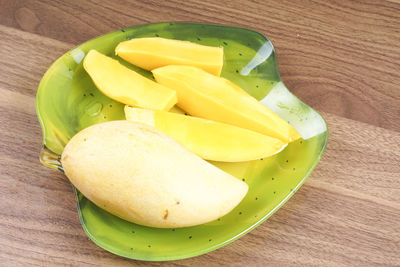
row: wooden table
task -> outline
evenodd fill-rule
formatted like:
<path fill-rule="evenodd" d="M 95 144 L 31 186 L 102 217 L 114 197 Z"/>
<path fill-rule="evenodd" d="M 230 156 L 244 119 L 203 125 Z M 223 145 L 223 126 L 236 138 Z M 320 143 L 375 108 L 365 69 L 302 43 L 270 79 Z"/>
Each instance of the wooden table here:
<path fill-rule="evenodd" d="M 65 264 L 80 265 L 144 265 L 148 263 L 124 259 L 99 248 L 87 238 L 81 227 L 71 186 L 61 173 L 40 165 L 38 157 L 41 146 L 41 130 L 35 114 L 35 93 L 41 77 L 53 61 L 75 45 L 107 32 L 133 25 L 164 21 L 189 21 L 235 25 L 253 29 L 267 35 L 275 45 L 284 82 L 302 100 L 322 112 L 330 127 L 330 139 L 325 155 L 305 184 L 286 205 L 258 228 L 232 244 L 202 256 L 169 263 L 179 265 L 299 265 L 400 265 L 400 4 L 399 0 L 333 1 L 228 1 L 221 5 L 216 0 L 160 1 L 109 1 L 14 1 L 0 0 L 0 228 L 0 265 L 40 265 L 45 266 Z"/>

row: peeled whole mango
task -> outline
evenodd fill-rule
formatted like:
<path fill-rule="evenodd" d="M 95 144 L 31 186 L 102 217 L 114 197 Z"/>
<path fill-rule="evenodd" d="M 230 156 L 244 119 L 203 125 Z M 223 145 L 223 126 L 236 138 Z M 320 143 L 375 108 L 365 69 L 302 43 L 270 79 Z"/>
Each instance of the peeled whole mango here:
<path fill-rule="evenodd" d="M 155 127 L 173 138 L 189 150 L 202 158 L 207 160 L 229 162 L 235 162 L 255 160 L 267 157 L 277 153 L 286 147 L 287 144 L 278 139 L 263 135 L 253 131 L 227 124 L 200 118 L 163 111 L 154 111 L 125 106 L 125 115 L 127 120 L 131 121 L 144 123 L 149 125 Z"/>
<path fill-rule="evenodd" d="M 83 130 L 77 134 L 68 142 L 61 156 L 61 162 L 66 175 L 77 189 L 98 206 L 123 219 L 142 225 L 163 228 L 170 228 L 192 226 L 212 221 L 226 214 L 239 204 L 246 194 L 248 189 L 247 184 L 217 168 L 184 148 L 173 139 L 155 128 L 144 124 L 125 121 L 112 121 L 94 125 Z"/>
<path fill-rule="evenodd" d="M 220 76 L 223 65 L 223 48 L 202 45 L 186 41 L 177 40 L 154 37 L 148 38 L 136 38 L 122 42 L 115 48 L 115 53 L 119 56 L 132 64 L 147 70 L 152 70 L 156 68 L 168 65 L 186 65 L 198 67 L 214 75 Z"/>
<path fill-rule="evenodd" d="M 176 92 L 151 80 L 122 65 L 116 60 L 106 56 L 94 50 L 90 50 L 84 59 L 83 64 L 84 68 L 90 76 L 99 90 L 109 97 L 117 101 L 133 106 L 155 110 L 169 110 L 177 101 Z"/>
<path fill-rule="evenodd" d="M 198 68 L 190 66 L 177 66 L 171 65 L 155 69 L 152 72 L 157 82 L 174 90 L 177 92 L 178 101 L 177 105 L 188 113 L 194 116 L 225 123 L 248 129 L 266 135 L 279 139 L 286 143 L 296 140 L 302 136 L 289 124 L 238 86 L 226 79 L 212 75 Z"/>

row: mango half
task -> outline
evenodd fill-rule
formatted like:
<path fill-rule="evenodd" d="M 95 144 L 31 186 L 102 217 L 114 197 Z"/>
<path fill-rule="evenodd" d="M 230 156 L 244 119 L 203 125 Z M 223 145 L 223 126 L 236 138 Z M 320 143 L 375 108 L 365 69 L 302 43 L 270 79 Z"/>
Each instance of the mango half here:
<path fill-rule="evenodd" d="M 84 59 L 83 64 L 84 68 L 90 76 L 99 90 L 109 97 L 117 101 L 134 106 L 156 110 L 168 110 L 176 104 L 177 100 L 175 91 L 161 85 L 149 79 L 122 65 L 116 60 L 106 56 L 94 50 L 90 50 Z"/>
<path fill-rule="evenodd" d="M 125 106 L 125 115 L 127 120 L 131 121 L 144 123 L 149 125 L 155 127 L 173 138 L 189 150 L 202 158 L 207 160 L 229 162 L 235 162 L 255 160 L 267 157 L 277 153 L 286 147 L 287 144 L 278 139 L 263 135 L 252 131 L 227 124 L 189 116 L 163 111 L 153 111 Z"/>
<path fill-rule="evenodd" d="M 212 74 L 219 76 L 223 66 L 223 47 L 217 47 L 205 46 L 187 41 L 175 40 L 155 37 L 153 38 L 136 38 L 119 43 L 115 50 L 116 55 L 135 65 L 147 70 L 152 70 L 156 68 L 168 65 L 188 65 L 198 67 Z"/>
<path fill-rule="evenodd" d="M 94 125 L 82 130 L 69 141 L 64 150 L 61 157 L 61 162 L 66 175 L 77 189 L 90 200 L 98 206 L 123 219 L 142 225 L 163 228 L 170 228 L 192 226 L 212 221 L 228 213 L 241 202 L 248 190 L 247 184 L 214 166 L 187 150 L 173 139 L 155 128 L 144 124 L 127 121 L 112 121 Z"/>
<path fill-rule="evenodd" d="M 190 66 L 177 66 L 172 65 L 155 69 L 152 72 L 157 82 L 174 90 L 177 92 L 178 101 L 177 105 L 191 115 L 225 123 L 248 129 L 266 135 L 279 139 L 286 143 L 293 141 L 301 137 L 299 133 L 289 124 L 238 86 L 223 78 L 212 75 L 198 68 Z"/>

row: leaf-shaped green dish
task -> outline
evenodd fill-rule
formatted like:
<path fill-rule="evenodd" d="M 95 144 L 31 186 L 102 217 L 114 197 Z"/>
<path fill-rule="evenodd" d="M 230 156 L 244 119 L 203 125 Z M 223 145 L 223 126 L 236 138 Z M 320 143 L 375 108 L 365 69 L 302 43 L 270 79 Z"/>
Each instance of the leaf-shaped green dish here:
<path fill-rule="evenodd" d="M 82 59 L 89 50 L 93 49 L 115 58 L 114 49 L 119 42 L 133 38 L 155 36 L 190 41 L 206 45 L 224 47 L 224 64 L 222 75 L 240 86 L 294 126 L 303 135 L 302 139 L 288 145 L 286 149 L 275 156 L 261 160 L 238 163 L 228 163 L 212 162 L 217 166 L 249 184 L 249 191 L 244 200 L 229 214 L 213 222 L 193 227 L 174 229 L 159 229 L 141 226 L 122 220 L 97 207 L 76 190 L 79 216 L 83 227 L 88 236 L 99 246 L 115 254 L 134 259 L 147 260 L 172 260 L 196 256 L 214 250 L 227 244 L 242 236 L 264 221 L 282 206 L 303 183 L 318 162 L 324 151 L 328 136 L 326 123 L 318 113 L 300 101 L 288 91 L 280 79 L 275 52 L 271 42 L 259 33 L 241 28 L 211 25 L 180 23 L 161 23 L 134 27 L 113 32 L 89 41 L 64 54 L 51 66 L 42 79 L 37 92 L 36 107 L 38 116 L 43 132 L 43 148 L 40 159 L 44 165 L 62 170 L 58 158 L 69 139 L 77 132 L 93 124 L 110 120 L 124 119 L 123 105 L 112 100 L 102 94 L 94 85 L 82 66 Z M 151 73 L 126 63 L 119 59 L 124 64 L 150 78 Z"/>

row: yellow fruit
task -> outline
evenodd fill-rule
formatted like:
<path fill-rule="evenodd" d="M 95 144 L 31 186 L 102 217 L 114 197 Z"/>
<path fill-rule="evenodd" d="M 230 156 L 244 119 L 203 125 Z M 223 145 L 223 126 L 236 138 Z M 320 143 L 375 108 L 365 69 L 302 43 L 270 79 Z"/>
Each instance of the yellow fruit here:
<path fill-rule="evenodd" d="M 227 124 L 199 118 L 163 111 L 153 111 L 125 106 L 125 111 L 126 119 L 130 121 L 139 122 L 155 127 L 173 138 L 189 150 L 204 159 L 215 161 L 234 162 L 254 160 L 267 157 L 277 153 L 283 149 L 287 144 L 278 139 L 263 135 L 252 131 Z"/>
<path fill-rule="evenodd" d="M 98 206 L 123 219 L 142 225 L 163 228 L 170 228 L 192 226 L 212 221 L 226 214 L 239 204 L 247 192 L 248 188 L 247 184 L 219 169 L 190 152 L 170 137 L 153 127 L 140 123 L 125 121 L 113 121 L 94 125 L 83 130 L 74 136 L 66 146 L 62 154 L 61 161 L 65 173 L 75 187 Z"/>
<path fill-rule="evenodd" d="M 264 134 L 282 140 L 284 143 L 293 141 L 301 137 L 299 133 L 289 124 L 239 87 L 226 79 L 212 75 L 198 68 L 189 66 L 176 66 L 172 65 L 159 68 L 152 71 L 157 82 L 170 88 L 176 90 L 178 98 L 177 105 L 188 113 L 194 116 L 234 125 Z"/>
<path fill-rule="evenodd" d="M 188 65 L 198 67 L 212 74 L 219 76 L 221 72 L 223 64 L 223 47 L 214 47 L 201 45 L 187 41 L 175 40 L 155 37 L 153 38 L 137 38 L 127 41 L 122 42 L 116 47 L 115 51 L 117 55 L 129 62 L 144 69 L 149 70 L 168 65 Z"/>
<path fill-rule="evenodd" d="M 83 64 L 84 68 L 91 77 L 97 88 L 110 98 L 128 105 L 157 110 L 168 110 L 177 103 L 176 92 L 151 80 L 122 65 L 117 61 L 100 53 L 95 50 L 90 50 L 84 59 Z"/>

